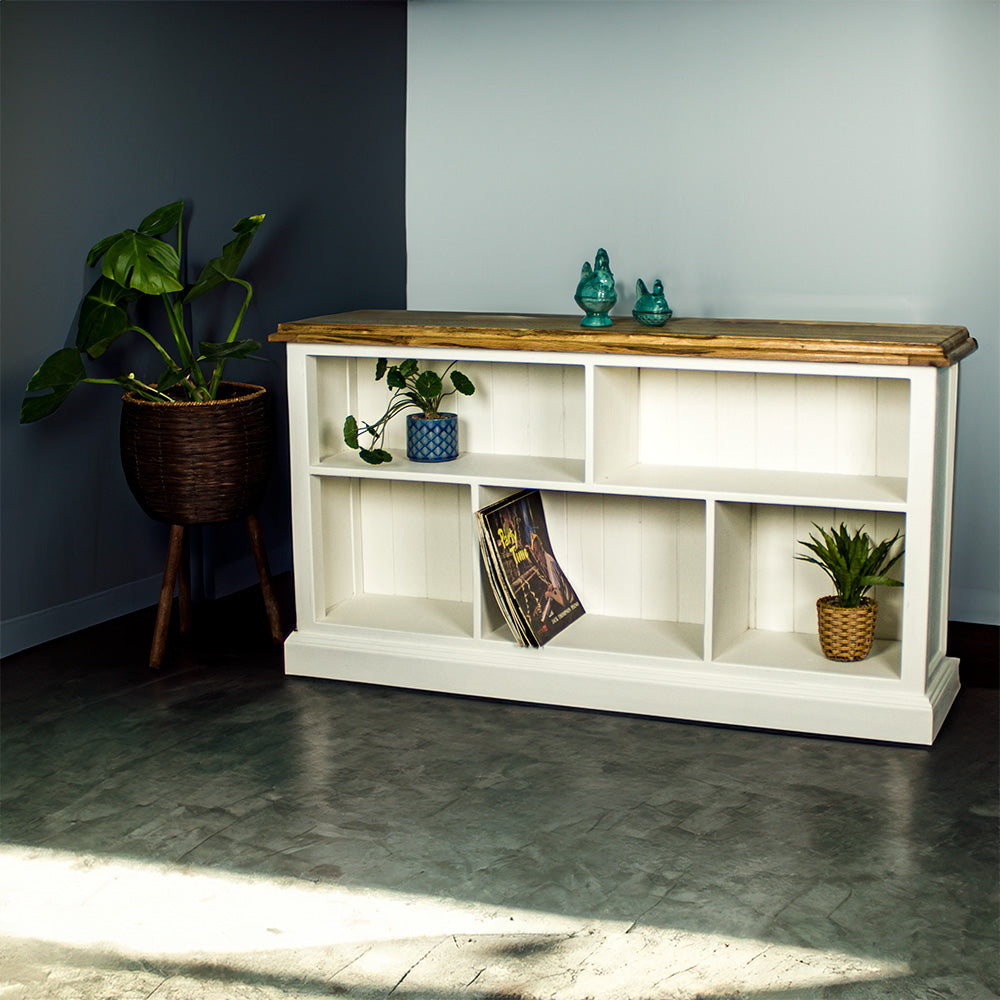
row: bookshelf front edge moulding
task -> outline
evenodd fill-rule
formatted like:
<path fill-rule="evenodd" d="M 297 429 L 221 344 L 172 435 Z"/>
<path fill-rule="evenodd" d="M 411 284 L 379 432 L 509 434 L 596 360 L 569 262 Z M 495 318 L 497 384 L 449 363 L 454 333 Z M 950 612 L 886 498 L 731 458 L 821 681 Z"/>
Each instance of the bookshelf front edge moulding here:
<path fill-rule="evenodd" d="M 285 324 L 270 339 L 287 343 L 297 629 L 285 641 L 286 672 L 297 675 L 677 719 L 931 745 L 959 689 L 958 661 L 945 655 L 958 365 L 977 345 L 962 327 L 675 318 L 656 331 L 617 317 L 611 329 L 584 331 L 575 317 L 361 310 Z M 541 649 L 521 648 L 506 628 L 480 560 L 475 511 L 524 487 L 541 490 L 553 549 L 588 613 Z M 871 655 L 856 664 L 824 659 L 816 637 L 815 600 L 830 590 L 821 570 L 793 559 L 812 525 L 844 522 L 880 537 L 901 528 L 906 537 L 902 589 L 879 589 L 879 625 Z M 458 363 L 477 385 L 476 395 L 449 397 L 459 415 L 461 457 L 449 463 L 425 464 L 406 461 L 403 419 L 394 421 L 386 442 L 395 459 L 384 466 L 370 467 L 342 442 L 346 414 L 372 419 L 383 411 L 388 392 L 372 378 L 378 357 Z"/>

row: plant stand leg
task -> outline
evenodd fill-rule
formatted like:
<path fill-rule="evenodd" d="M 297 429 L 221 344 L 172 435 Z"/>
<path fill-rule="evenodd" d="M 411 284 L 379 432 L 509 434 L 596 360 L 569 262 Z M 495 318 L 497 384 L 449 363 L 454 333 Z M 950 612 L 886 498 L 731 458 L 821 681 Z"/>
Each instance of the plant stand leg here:
<path fill-rule="evenodd" d="M 179 632 L 180 636 L 186 636 L 190 633 L 192 624 L 191 601 L 190 546 L 190 534 L 184 531 L 178 590 Z"/>
<path fill-rule="evenodd" d="M 278 605 L 271 578 L 259 520 L 255 514 L 249 514 L 246 519 L 252 549 L 256 564 L 272 638 L 274 644 L 282 644 L 284 637 Z"/>
<path fill-rule="evenodd" d="M 166 562 L 160 596 L 149 664 L 150 669 L 160 669 L 164 658 L 174 590 L 183 560 L 185 530 L 183 525 L 172 525 L 171 529 Z"/>

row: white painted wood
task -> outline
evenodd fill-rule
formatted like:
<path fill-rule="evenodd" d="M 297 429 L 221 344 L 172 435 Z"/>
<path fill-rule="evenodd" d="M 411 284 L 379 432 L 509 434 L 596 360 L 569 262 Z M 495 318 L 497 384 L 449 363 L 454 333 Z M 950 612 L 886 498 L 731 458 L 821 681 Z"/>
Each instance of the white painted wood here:
<path fill-rule="evenodd" d="M 756 421 L 752 414 L 756 408 L 757 377 L 751 373 L 731 373 L 718 376 L 718 390 L 716 394 L 716 438 L 715 445 L 716 463 L 718 467 L 735 469 L 758 468 Z"/>
<path fill-rule="evenodd" d="M 874 477 L 850 476 L 818 472 L 777 472 L 772 470 L 644 465 L 635 465 L 611 478 L 598 481 L 608 491 L 737 501 L 791 503 L 801 500 L 831 501 L 844 506 L 861 506 L 873 509 L 901 510 L 905 508 L 906 480 Z"/>
<path fill-rule="evenodd" d="M 286 642 L 286 662 L 297 675 L 406 687 L 491 698 L 633 713 L 661 717 L 917 744 L 931 744 L 957 691 L 957 662 L 943 660 L 933 690 L 925 696 L 908 692 L 892 681 L 808 672 L 715 664 L 708 670 L 702 661 L 568 648 L 551 644 L 540 650 L 521 649 L 508 642 L 472 641 L 442 635 L 416 644 L 412 633 L 350 627 L 294 631 Z"/>
<path fill-rule="evenodd" d="M 903 682 L 913 690 L 922 691 L 926 687 L 929 664 L 933 658 L 929 645 L 929 623 L 932 615 L 938 612 L 930 608 L 932 562 L 935 548 L 932 537 L 934 523 L 935 473 L 940 471 L 940 464 L 935 454 L 939 402 L 936 370 L 914 371 L 911 384 L 908 471 L 908 508 L 903 597 L 904 643 Z"/>
<path fill-rule="evenodd" d="M 313 481 L 313 501 L 320 511 L 320 529 L 317 535 L 321 542 L 316 560 L 322 565 L 322 573 L 317 575 L 322 582 L 322 587 L 316 595 L 314 604 L 316 609 L 313 618 L 322 618 L 331 607 L 351 598 L 359 592 L 358 565 L 355 556 L 358 549 L 356 534 L 356 489 L 350 481 L 342 480 L 334 482 Z"/>
<path fill-rule="evenodd" d="M 396 457 L 388 466 L 368 467 L 341 442 L 345 413 L 375 417 L 383 410 L 388 392 L 371 378 L 380 348 L 290 344 L 289 387 L 298 628 L 286 645 L 286 670 L 293 673 L 690 719 L 919 743 L 931 743 L 958 689 L 957 662 L 944 656 L 957 371 L 797 362 L 423 349 L 407 352 L 440 370 L 454 357 L 480 388 L 475 397 L 457 399 L 464 453 L 454 462 L 428 465 L 406 461 L 401 419 L 388 442 Z M 525 486 L 541 489 L 554 550 L 588 613 L 541 650 L 519 649 L 505 624 L 480 563 L 474 511 Z M 831 589 L 822 571 L 794 559 L 814 521 L 831 528 L 842 520 L 882 538 L 906 526 L 905 589 L 881 589 L 878 634 L 871 656 L 857 664 L 835 664 L 820 655 L 814 600 Z"/>
<path fill-rule="evenodd" d="M 753 534 L 751 568 L 753 591 L 751 614 L 751 627 L 771 632 L 789 633 L 795 631 L 795 593 L 794 558 L 798 551 L 793 520 L 789 515 L 789 508 L 772 505 L 760 505 L 754 508 L 751 529 Z M 826 586 L 825 576 L 817 569 L 815 587 L 820 589 Z"/>
<path fill-rule="evenodd" d="M 293 562 L 298 574 L 295 592 L 296 620 L 300 623 L 313 623 L 323 609 L 323 569 L 315 560 L 315 547 L 322 534 L 319 509 L 319 486 L 308 475 L 311 453 L 315 453 L 315 429 L 318 425 L 318 393 L 316 387 L 315 360 L 305 345 L 289 345 L 286 358 L 289 416 L 290 436 L 289 440 L 293 539 Z"/>
<path fill-rule="evenodd" d="M 935 493 L 932 506 L 932 547 L 929 588 L 928 657 L 946 653 L 949 604 L 954 475 L 955 469 L 959 368 L 954 366 L 938 372 L 938 403 L 935 442 Z"/>
<path fill-rule="evenodd" d="M 639 371 L 633 368 L 617 368 L 601 365 L 593 370 L 593 433 L 596 480 L 621 481 L 640 460 L 640 423 L 637 417 L 639 406 Z M 661 430 L 664 437 L 673 433 L 675 423 L 673 411 L 655 410 L 650 415 L 650 424 Z M 673 398 L 665 395 L 660 399 Z"/>
<path fill-rule="evenodd" d="M 875 430 L 876 444 L 876 470 L 878 476 L 906 478 L 908 468 L 909 380 L 901 378 L 879 379 Z"/>
<path fill-rule="evenodd" d="M 743 504 L 716 504 L 715 512 L 714 589 L 714 606 L 713 631 L 715 656 L 733 644 L 750 626 L 752 548 L 751 543 L 751 507 Z"/>
<path fill-rule="evenodd" d="M 472 617 L 471 604 L 464 602 L 381 594 L 365 593 L 336 605 L 320 620 L 322 625 L 341 626 L 354 630 L 365 629 L 412 635 L 450 637 L 469 637 L 472 633 Z"/>

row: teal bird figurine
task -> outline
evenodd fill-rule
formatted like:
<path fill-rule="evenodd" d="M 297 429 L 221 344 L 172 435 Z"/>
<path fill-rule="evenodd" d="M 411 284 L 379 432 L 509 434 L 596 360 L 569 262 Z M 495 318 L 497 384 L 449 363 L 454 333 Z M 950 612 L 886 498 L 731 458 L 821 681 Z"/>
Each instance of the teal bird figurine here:
<path fill-rule="evenodd" d="M 636 293 L 637 299 L 633 312 L 633 317 L 642 324 L 648 326 L 662 326 L 673 315 L 665 298 L 662 281 L 658 279 L 654 282 L 653 291 L 650 293 L 641 277 L 636 284 Z"/>
<path fill-rule="evenodd" d="M 585 314 L 580 326 L 590 328 L 597 328 L 611 326 L 613 321 L 607 314 L 617 301 L 614 276 L 610 269 L 609 257 L 605 249 L 601 248 L 597 251 L 593 268 L 586 260 L 581 270 L 581 275 L 574 298 Z"/>

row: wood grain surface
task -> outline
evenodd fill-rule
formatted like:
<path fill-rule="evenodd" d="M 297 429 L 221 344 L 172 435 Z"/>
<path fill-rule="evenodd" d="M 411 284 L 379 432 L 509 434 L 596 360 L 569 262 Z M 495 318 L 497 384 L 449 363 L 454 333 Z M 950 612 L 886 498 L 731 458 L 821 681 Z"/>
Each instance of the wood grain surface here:
<path fill-rule="evenodd" d="M 359 310 L 280 324 L 270 341 L 419 347 L 714 357 L 947 367 L 972 353 L 978 346 L 965 327 L 954 326 L 705 318 L 672 318 L 661 328 L 646 328 L 633 319 L 613 317 L 613 326 L 595 330 L 580 327 L 578 316 L 501 314 L 390 310 Z"/>

